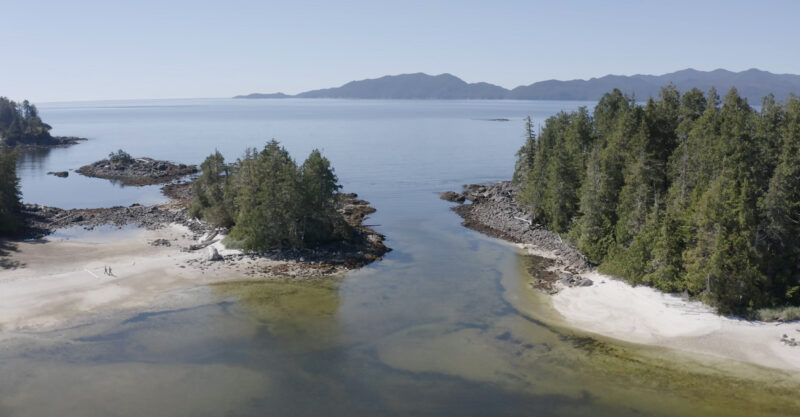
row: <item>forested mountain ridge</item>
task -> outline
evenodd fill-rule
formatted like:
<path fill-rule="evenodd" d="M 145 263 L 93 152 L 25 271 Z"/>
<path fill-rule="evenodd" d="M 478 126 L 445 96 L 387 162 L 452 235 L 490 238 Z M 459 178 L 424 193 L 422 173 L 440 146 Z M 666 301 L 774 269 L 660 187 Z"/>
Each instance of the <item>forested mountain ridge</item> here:
<path fill-rule="evenodd" d="M 518 198 L 542 224 L 570 239 L 601 271 L 626 278 L 631 284 L 646 284 L 670 292 L 685 291 L 716 306 L 723 313 L 752 314 L 758 308 L 800 304 L 800 119 L 800 99 L 792 95 L 783 106 L 770 95 L 763 99 L 760 111 L 755 111 L 734 87 L 722 100 L 713 88 L 706 94 L 694 88 L 682 95 L 672 86 L 662 89 L 658 97 L 640 105 L 617 89 L 603 96 L 590 115 L 586 107 L 571 113 L 560 113 L 548 119 L 537 138 L 529 122 L 526 142 L 519 152 L 514 177 L 520 188 Z"/>
<path fill-rule="evenodd" d="M 538 82 L 530 85 L 514 88 L 506 98 L 513 99 L 558 100 L 598 100 L 607 92 L 617 88 L 641 101 L 651 97 L 657 97 L 662 86 L 671 84 L 681 91 L 687 91 L 695 87 L 703 92 L 715 87 L 718 91 L 726 91 L 735 86 L 740 96 L 754 103 L 760 102 L 761 98 L 771 93 L 779 100 L 785 100 L 791 93 L 800 94 L 800 75 L 784 74 L 776 74 L 756 69 L 751 69 L 740 72 L 733 72 L 722 69 L 707 72 L 690 69 L 683 70 L 658 76 L 650 75 L 616 76 L 612 75 L 586 80 L 559 81 L 553 80 Z"/>
<path fill-rule="evenodd" d="M 433 76 L 421 73 L 392 76 L 385 76 L 381 78 L 350 82 L 337 88 L 309 91 L 297 95 L 298 98 L 353 98 L 376 99 L 501 99 L 505 97 L 508 90 L 498 86 L 486 83 L 479 83 L 469 84 L 450 74 L 444 74 Z"/>
<path fill-rule="evenodd" d="M 342 98 L 373 99 L 509 99 L 532 100 L 598 100 L 607 92 L 615 88 L 640 100 L 658 96 L 661 86 L 672 84 L 682 92 L 695 88 L 706 91 L 713 87 L 720 91 L 726 91 L 735 86 L 741 95 L 754 103 L 771 93 L 779 100 L 785 100 L 791 93 L 800 94 L 800 75 L 784 74 L 775 74 L 757 69 L 735 72 L 719 69 L 712 71 L 698 71 L 691 68 L 679 71 L 661 75 L 638 75 L 626 76 L 612 75 L 586 80 L 547 80 L 509 90 L 496 85 L 485 83 L 467 83 L 449 73 L 433 76 L 422 73 L 396 75 L 350 82 L 340 87 L 309 91 L 292 96 L 280 93 L 242 95 L 234 98 Z"/>

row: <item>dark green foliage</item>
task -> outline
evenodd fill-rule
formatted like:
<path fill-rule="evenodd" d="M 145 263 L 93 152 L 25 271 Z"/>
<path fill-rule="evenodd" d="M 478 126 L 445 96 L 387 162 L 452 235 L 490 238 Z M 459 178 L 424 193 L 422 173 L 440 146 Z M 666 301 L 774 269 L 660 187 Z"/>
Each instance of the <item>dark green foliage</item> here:
<path fill-rule="evenodd" d="M 579 200 L 578 189 L 584 175 L 585 154 L 591 141 L 591 133 L 590 118 L 584 108 L 573 114 L 562 113 L 548 120 L 547 125 L 538 139 L 533 135 L 529 120 L 526 121 L 526 143 L 518 153 L 518 160 L 515 178 L 522 186 L 521 199 L 530 206 L 536 218 L 544 221 L 552 229 L 561 232 L 568 228 L 571 219 L 577 211 Z"/>
<path fill-rule="evenodd" d="M 313 245 L 337 239 L 349 239 L 352 234 L 351 229 L 342 216 L 337 212 L 335 199 L 335 195 L 341 187 L 338 183 L 338 179 L 334 173 L 329 161 L 317 150 L 313 150 L 300 169 L 302 198 L 300 208 L 301 216 L 301 227 L 302 239 L 305 245 Z"/>
<path fill-rule="evenodd" d="M 259 251 L 263 251 L 277 247 L 297 247 L 302 246 L 300 216 L 300 179 L 298 175 L 298 168 L 285 149 L 280 146 L 277 141 L 271 140 L 261 152 L 249 151 L 244 159 L 239 162 L 239 171 L 236 179 L 237 189 L 236 200 L 238 211 L 231 234 L 235 238 L 243 240 L 245 249 Z"/>
<path fill-rule="evenodd" d="M 333 241 L 349 240 L 354 233 L 336 208 L 336 194 L 340 187 L 329 161 L 317 149 L 312 152 L 302 166 L 298 167 L 283 147 L 273 139 L 260 151 L 250 149 L 246 151 L 245 156 L 232 165 L 227 165 L 219 151 L 209 156 L 201 166 L 202 173 L 194 185 L 195 199 L 190 209 L 191 214 L 218 226 L 231 227 L 231 236 L 242 243 L 243 249 L 261 252 L 276 248 L 311 247 Z"/>
<path fill-rule="evenodd" d="M 27 100 L 20 104 L 10 100 L 4 97 L 0 97 L 0 145 L 13 146 L 23 144 L 40 145 L 49 144 L 53 139 L 49 132 L 51 127 L 42 121 L 35 106 L 29 103 Z"/>
<path fill-rule="evenodd" d="M 16 174 L 17 153 L 4 146 L 0 146 L 0 236 L 12 234 L 18 230 L 20 225 L 19 223 L 18 214 L 21 199 L 19 187 L 19 180 Z"/>
<path fill-rule="evenodd" d="M 224 227 L 232 227 L 234 223 L 234 203 L 233 198 L 235 194 L 232 188 L 232 179 L 230 167 L 225 164 L 224 157 L 217 151 L 205 159 L 200 168 L 202 173 L 193 184 L 193 191 L 195 198 L 190 209 L 190 216 L 201 218 L 213 224 Z"/>
<path fill-rule="evenodd" d="M 782 106 L 772 96 L 764 97 L 760 111 L 753 110 L 734 88 L 721 100 L 713 88 L 707 95 L 695 89 L 681 95 L 672 85 L 661 90 L 660 97 L 639 105 L 616 89 L 602 97 L 590 118 L 584 108 L 570 114 L 561 113 L 548 119 L 537 139 L 528 133 L 524 147 L 520 150 L 514 180 L 519 184 L 519 199 L 541 223 L 566 236 L 602 271 L 622 276 L 635 284 L 644 283 L 666 291 L 686 291 L 717 306 L 721 312 L 749 313 L 758 308 L 800 304 L 800 116 L 800 99 L 792 97 Z"/>
<path fill-rule="evenodd" d="M 108 157 L 108 160 L 113 164 L 127 164 L 133 162 L 134 158 L 128 153 L 121 149 L 116 152 L 111 152 Z"/>

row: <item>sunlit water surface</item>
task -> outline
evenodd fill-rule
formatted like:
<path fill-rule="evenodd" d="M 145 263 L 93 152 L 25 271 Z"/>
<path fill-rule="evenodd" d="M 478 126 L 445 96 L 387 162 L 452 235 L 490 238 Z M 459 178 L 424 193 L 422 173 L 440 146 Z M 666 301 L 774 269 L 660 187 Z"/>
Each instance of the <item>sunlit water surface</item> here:
<path fill-rule="evenodd" d="M 577 416 L 800 415 L 796 378 L 782 372 L 735 364 L 723 367 L 661 350 L 599 340 L 562 327 L 543 296 L 530 290 L 523 260 L 514 247 L 467 230 L 436 193 L 469 184 L 509 179 L 522 137 L 523 117 L 529 115 L 538 123 L 558 111 L 574 109 L 585 103 L 517 101 L 170 100 L 41 105 L 40 111 L 57 134 L 89 137 L 90 141 L 70 148 L 24 154 L 19 164 L 25 201 L 70 208 L 153 203 L 163 199 L 157 187 L 123 187 L 71 173 L 65 180 L 45 172 L 75 169 L 120 148 L 136 155 L 196 164 L 217 148 L 230 160 L 274 137 L 300 162 L 315 147 L 332 160 L 345 192 L 357 192 L 379 209 L 367 222 L 386 235 L 391 251 L 382 261 L 340 278 L 305 282 L 240 282 L 193 289 L 167 296 L 181 307 L 157 299 L 147 312 L 126 312 L 86 319 L 59 330 L 13 334 L 0 344 L 0 416 L 252 416 L 275 415 L 308 416 L 488 416 L 511 415 Z M 88 238 L 101 242 L 129 232 L 101 228 Z M 64 230 L 57 239 L 82 239 L 80 230 Z M 508 117 L 509 122 L 488 121 Z"/>

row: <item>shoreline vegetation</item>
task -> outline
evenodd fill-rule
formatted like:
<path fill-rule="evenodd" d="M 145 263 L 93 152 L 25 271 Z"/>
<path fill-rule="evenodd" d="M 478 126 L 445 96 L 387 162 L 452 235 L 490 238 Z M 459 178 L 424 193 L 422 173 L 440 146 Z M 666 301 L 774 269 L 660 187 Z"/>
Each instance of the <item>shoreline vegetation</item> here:
<path fill-rule="evenodd" d="M 569 327 L 623 341 L 662 347 L 721 358 L 730 359 L 783 370 L 800 371 L 800 353 L 797 342 L 800 338 L 800 322 L 776 323 L 755 322 L 718 314 L 712 307 L 679 294 L 668 294 L 643 285 L 633 286 L 619 278 L 599 273 L 567 240 L 541 226 L 532 223 L 530 215 L 523 210 L 515 199 L 516 187 L 511 181 L 485 185 L 465 185 L 462 192 L 444 192 L 440 198 L 459 204 L 451 208 L 464 219 L 463 225 L 484 234 L 517 244 L 525 253 L 527 270 L 532 279 L 529 284 L 532 289 L 549 295 L 553 308 Z"/>
<path fill-rule="evenodd" d="M 383 244 L 384 236 L 362 223 L 375 209 L 352 193 L 342 193 L 328 161 L 315 151 L 299 173 L 305 172 L 305 186 L 295 183 L 282 184 L 300 187 L 309 206 L 294 207 L 299 211 L 280 212 L 284 220 L 298 218 L 324 232 L 327 225 L 312 222 L 330 221 L 337 223 L 328 230 L 346 234 L 315 235 L 315 239 L 295 240 L 293 235 L 283 239 L 270 235 L 267 242 L 260 240 L 270 224 L 248 225 L 247 233 L 237 232 L 236 224 L 219 224 L 210 214 L 214 209 L 209 196 L 212 174 L 217 180 L 228 181 L 235 177 L 220 178 L 210 164 L 204 164 L 202 175 L 192 180 L 168 184 L 161 189 L 170 201 L 156 205 L 67 210 L 31 204 L 20 204 L 20 192 L 15 172 L 16 153 L 0 153 L 0 169 L 12 179 L 7 189 L 0 189 L 0 197 L 9 196 L 11 210 L 0 211 L 0 215 L 9 215 L 15 226 L 0 233 L 0 266 L 4 271 L 0 284 L 0 330 L 30 328 L 52 325 L 88 312 L 94 313 L 140 306 L 167 292 L 211 283 L 247 279 L 314 279 L 339 275 L 378 260 L 390 249 Z M 133 235 L 102 243 L 92 241 L 91 232 L 96 229 L 102 234 L 105 227 L 134 227 Z M 88 240 L 59 240 L 46 237 L 60 229 L 77 229 L 86 230 Z M 289 161 L 287 153 L 273 140 L 260 154 L 262 163 L 277 154 Z M 247 190 L 256 200 L 248 202 L 256 207 L 274 202 L 266 192 Z M 318 174 L 329 181 L 326 189 L 313 188 Z M 259 212 L 259 220 L 276 221 L 269 213 Z M 131 175 L 149 176 L 149 170 L 130 170 Z M 234 199 L 230 208 L 237 210 L 242 201 Z M 327 219 L 307 218 L 314 215 L 326 215 Z M 251 168 L 262 169 L 254 158 Z M 264 181 L 256 176 L 256 184 L 263 185 Z M 278 201 L 286 209 L 286 201 Z"/>
<path fill-rule="evenodd" d="M 602 273 L 622 277 L 634 285 L 647 285 L 666 292 L 681 293 L 710 304 L 721 313 L 756 319 L 761 310 L 800 306 L 800 221 L 800 99 L 792 96 L 783 105 L 768 95 L 757 112 L 732 88 L 722 100 L 713 89 L 706 94 L 694 89 L 681 95 L 673 86 L 663 88 L 659 97 L 642 104 L 616 90 L 603 96 L 591 115 L 586 108 L 549 117 L 536 136 L 529 118 L 525 130 L 526 142 L 519 151 L 513 181 L 517 185 L 516 200 L 534 220 L 573 244 Z"/>
<path fill-rule="evenodd" d="M 76 137 L 53 136 L 50 134 L 51 126 L 41 120 L 37 107 L 26 100 L 21 103 L 17 103 L 4 97 L 0 97 L 0 147 L 7 147 L 25 150 L 68 146 L 77 144 L 88 139 Z"/>

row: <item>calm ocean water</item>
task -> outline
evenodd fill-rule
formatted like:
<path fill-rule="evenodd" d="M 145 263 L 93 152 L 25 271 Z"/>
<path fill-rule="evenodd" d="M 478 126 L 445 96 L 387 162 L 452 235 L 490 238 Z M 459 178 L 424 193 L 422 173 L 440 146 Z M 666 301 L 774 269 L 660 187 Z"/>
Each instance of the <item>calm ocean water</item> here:
<path fill-rule="evenodd" d="M 135 156 L 144 156 L 197 164 L 217 148 L 231 161 L 242 155 L 247 147 L 261 147 L 270 139 L 278 139 L 300 163 L 313 148 L 319 148 L 333 163 L 345 189 L 377 198 L 413 192 L 429 192 L 456 187 L 468 182 L 483 182 L 510 178 L 513 168 L 514 154 L 522 143 L 523 127 L 522 118 L 529 115 L 538 122 L 559 111 L 575 109 L 581 103 L 569 102 L 496 101 L 385 101 L 360 100 L 218 100 L 170 100 L 48 104 L 39 105 L 42 116 L 54 127 L 53 134 L 88 137 L 90 141 L 65 149 L 25 154 L 19 164 L 25 201 L 68 208 L 152 202 L 162 198 L 156 187 L 123 188 L 101 180 L 72 175 L 67 180 L 45 175 L 49 171 L 71 170 L 105 157 L 112 151 L 123 149 Z M 508 122 L 490 120 L 507 117 Z"/>
<path fill-rule="evenodd" d="M 462 184 L 504 180 L 511 177 L 516 151 L 523 142 L 523 117 L 530 115 L 538 125 L 550 115 L 589 103 L 512 101 L 225 100 L 220 99 L 41 104 L 43 118 L 55 127 L 53 134 L 89 137 L 90 141 L 73 147 L 23 155 L 19 165 L 24 201 L 68 208 L 152 203 L 163 199 L 157 187 L 123 187 L 72 173 L 66 180 L 46 175 L 48 171 L 75 169 L 121 148 L 132 154 L 195 164 L 217 148 L 230 160 L 240 156 L 246 147 L 262 147 L 267 140 L 277 138 L 300 163 L 313 148 L 320 148 L 332 162 L 346 192 L 357 192 L 379 210 L 367 221 L 385 234 L 392 251 L 381 261 L 339 279 L 313 283 L 281 282 L 243 283 L 190 289 L 180 296 L 194 300 L 190 308 L 112 315 L 81 326 L 41 333 L 0 347 L 0 416 L 139 416 L 143 415 L 188 416 L 407 416 L 486 416 L 509 415 L 583 416 L 792 415 L 800 407 L 786 389 L 766 386 L 689 362 L 662 358 L 663 351 L 603 341 L 552 324 L 546 297 L 530 290 L 523 260 L 514 247 L 465 229 L 437 192 L 459 189 Z M 751 371 L 762 377 L 770 371 Z"/>

